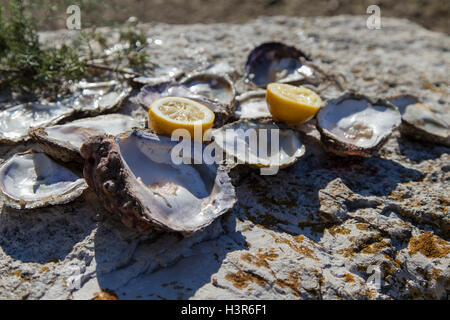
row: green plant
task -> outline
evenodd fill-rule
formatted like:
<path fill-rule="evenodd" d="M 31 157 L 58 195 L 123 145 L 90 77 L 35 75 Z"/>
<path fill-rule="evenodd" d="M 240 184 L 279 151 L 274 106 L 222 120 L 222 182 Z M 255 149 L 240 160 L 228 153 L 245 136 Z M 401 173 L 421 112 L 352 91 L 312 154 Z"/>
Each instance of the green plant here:
<path fill-rule="evenodd" d="M 66 90 L 69 83 L 93 76 L 90 72 L 94 69 L 117 74 L 128 73 L 136 73 L 132 68 L 144 69 L 148 59 L 146 52 L 142 50 L 146 45 L 146 37 L 135 28 L 138 21 L 131 19 L 120 29 L 120 40 L 123 45 L 122 49 L 115 51 L 113 55 L 102 56 L 99 52 L 95 53 L 91 47 L 91 42 L 95 41 L 104 49 L 108 46 L 104 35 L 96 31 L 95 27 L 80 31 L 77 41 L 72 42 L 70 46 L 64 44 L 58 47 L 43 46 L 39 41 L 37 23 L 33 16 L 34 1 L 8 0 L 8 8 L 9 15 L 4 16 L 4 10 L 0 5 L 0 85 L 4 88 L 16 92 L 30 92 L 52 97 Z M 99 65 L 98 61 L 103 61 Z"/>
<path fill-rule="evenodd" d="M 78 80 L 86 75 L 86 70 L 75 49 L 63 45 L 59 48 L 44 48 L 40 45 L 35 20 L 26 12 L 26 5 L 24 1 L 16 0 L 9 0 L 8 7 L 9 14 L 7 18 L 0 11 L 0 67 L 4 84 L 6 83 L 9 88 L 16 91 L 37 92 L 43 92 L 54 95 L 60 91 L 63 83 L 72 80 Z"/>

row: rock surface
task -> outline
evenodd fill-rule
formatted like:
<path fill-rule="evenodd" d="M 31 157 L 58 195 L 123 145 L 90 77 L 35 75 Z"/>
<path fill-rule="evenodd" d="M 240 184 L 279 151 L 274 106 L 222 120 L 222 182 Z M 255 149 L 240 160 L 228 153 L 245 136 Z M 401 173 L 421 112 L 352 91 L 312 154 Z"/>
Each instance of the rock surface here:
<path fill-rule="evenodd" d="M 258 171 L 235 169 L 231 173 L 235 180 L 238 202 L 232 211 L 203 231 L 187 238 L 174 234 L 150 231 L 140 233 L 127 228 L 104 212 L 92 190 L 71 204 L 24 212 L 8 208 L 0 201 L 0 298 L 55 299 L 127 298 L 132 299 L 406 299 L 447 299 L 450 291 L 450 224 L 449 209 L 450 163 L 449 148 L 405 140 L 396 131 L 377 156 L 366 160 L 342 159 L 328 155 L 322 150 L 315 127 L 309 124 L 302 127 L 307 154 L 296 166 L 281 170 L 276 176 L 260 176 Z M 280 41 L 301 48 L 326 72 L 338 78 L 345 89 L 354 89 L 364 94 L 383 97 L 405 92 L 416 95 L 433 109 L 448 117 L 449 112 L 450 36 L 429 31 L 405 20 L 383 19 L 382 30 L 367 30 L 365 17 L 340 16 L 328 18 L 264 18 L 242 25 L 223 24 L 176 26 L 162 24 L 142 25 L 152 42 L 148 50 L 153 63 L 190 70 L 220 61 L 228 62 L 241 77 L 247 55 L 254 46 L 266 41 Z M 14 154 L 32 147 L 31 142 L 15 146 L 0 146 L 0 163 Z M 122 111 L 140 117 L 146 114 L 129 101 Z M 324 98 L 334 98 L 342 93 L 331 86 L 321 93 Z M 60 38 L 65 32 L 45 33 L 46 42 Z M 246 83 L 236 81 L 239 92 L 246 90 Z"/>

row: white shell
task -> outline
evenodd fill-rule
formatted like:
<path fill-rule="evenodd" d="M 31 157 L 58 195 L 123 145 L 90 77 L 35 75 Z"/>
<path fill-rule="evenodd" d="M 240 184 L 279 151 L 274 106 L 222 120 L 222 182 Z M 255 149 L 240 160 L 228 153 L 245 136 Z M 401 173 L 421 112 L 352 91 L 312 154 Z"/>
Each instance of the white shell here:
<path fill-rule="evenodd" d="M 71 149 L 75 150 L 79 152 L 81 146 L 88 137 L 95 135 L 104 134 L 117 135 L 132 129 L 134 127 L 143 127 L 141 123 L 129 116 L 120 114 L 107 114 L 109 115 L 104 115 L 76 120 L 72 122 L 61 125 L 50 126 L 42 129 L 45 134 L 47 139 Z"/>
<path fill-rule="evenodd" d="M 427 106 L 419 102 L 418 98 L 408 95 L 399 96 L 390 98 L 389 101 L 398 107 L 402 116 L 402 124 L 400 129 L 403 134 L 416 140 L 421 140 L 427 142 L 443 144 L 443 145 L 450 146 L 450 119 L 448 112 L 440 113 L 433 111 Z"/>
<path fill-rule="evenodd" d="M 56 123 L 65 118 L 73 114 L 74 110 L 66 107 L 60 103 L 50 103 L 46 104 L 40 103 L 28 103 L 14 106 L 6 109 L 0 112 L 0 143 L 13 143 L 18 142 L 24 139 L 28 136 L 29 127 L 50 125 Z"/>
<path fill-rule="evenodd" d="M 283 129 L 272 122 L 265 123 L 254 120 L 240 120 L 213 131 L 214 143 L 229 156 L 234 157 L 239 163 L 246 164 L 258 167 L 278 167 L 283 168 L 291 165 L 298 161 L 305 153 L 305 147 L 299 139 L 297 133 L 291 129 Z M 272 142 L 272 138 L 276 138 L 276 134 L 272 136 L 272 129 L 274 133 L 278 132 L 278 146 Z M 261 137 L 267 137 L 266 143 L 262 143 Z M 265 151 L 260 147 L 266 147 Z M 255 138 L 251 140 L 250 137 Z"/>
<path fill-rule="evenodd" d="M 124 87 L 114 80 L 109 82 L 89 83 L 81 82 L 74 87 L 73 96 L 59 100 L 53 103 L 35 102 L 13 106 L 6 109 L 0 112 L 0 143 L 16 143 L 28 138 L 28 130 L 32 127 L 44 127 L 53 125 L 69 117 L 76 115 L 94 115 L 110 111 L 119 106 L 130 90 Z"/>
<path fill-rule="evenodd" d="M 236 98 L 237 103 L 236 104 L 235 117 L 239 119 L 247 119 L 268 118 L 272 116 L 268 108 L 265 96 L 267 91 L 263 90 L 257 90 L 244 93 L 240 95 Z"/>
<path fill-rule="evenodd" d="M 384 101 L 373 101 L 366 97 L 354 94 L 350 94 L 334 100 L 328 101 L 326 105 L 319 110 L 317 117 L 317 126 L 322 135 L 322 141 L 328 142 L 333 140 L 336 146 L 340 146 L 338 153 L 346 153 L 346 149 L 351 154 L 367 156 L 385 141 L 396 127 L 400 124 L 400 114 L 395 107 Z"/>
<path fill-rule="evenodd" d="M 85 180 L 68 169 L 58 164 L 43 153 L 31 150 L 25 153 L 17 154 L 3 164 L 0 170 L 0 190 L 6 200 L 6 205 L 18 209 L 28 209 L 66 203 L 71 201 L 80 196 L 87 187 Z"/>
<path fill-rule="evenodd" d="M 211 100 L 222 104 L 231 106 L 234 102 L 236 93 L 232 80 L 225 74 L 220 74 L 212 72 L 201 72 L 197 73 L 192 73 L 180 80 L 180 83 L 190 90 L 194 94 L 203 96 Z"/>

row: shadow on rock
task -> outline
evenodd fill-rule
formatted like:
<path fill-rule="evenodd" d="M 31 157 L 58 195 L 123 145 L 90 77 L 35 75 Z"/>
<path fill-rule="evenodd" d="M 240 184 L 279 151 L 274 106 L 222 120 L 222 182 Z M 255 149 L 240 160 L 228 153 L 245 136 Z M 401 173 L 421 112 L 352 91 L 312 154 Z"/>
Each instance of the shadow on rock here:
<path fill-rule="evenodd" d="M 421 162 L 427 160 L 433 160 L 439 158 L 443 154 L 450 154 L 450 148 L 443 146 L 438 145 L 434 145 L 429 143 L 417 141 L 413 141 L 400 137 L 397 140 L 401 154 L 411 161 L 416 162 Z"/>
<path fill-rule="evenodd" d="M 41 263 L 56 262 L 64 259 L 72 250 L 75 244 L 81 241 L 92 232 L 95 227 L 95 223 L 92 219 L 92 215 L 88 211 L 86 201 L 78 200 L 70 204 L 30 210 L 19 210 L 13 209 L 3 206 L 0 218 L 0 245 L 4 252 L 15 260 L 19 260 L 26 263 L 29 262 Z"/>
<path fill-rule="evenodd" d="M 309 153 L 293 166 L 282 170 L 275 176 L 261 176 L 256 170 L 240 180 L 237 186 L 238 203 L 235 209 L 236 214 L 243 220 L 250 220 L 274 231 L 290 233 L 292 235 L 303 235 L 314 241 L 320 239 L 324 228 L 329 227 L 333 220 L 321 210 L 321 190 L 328 197 L 335 199 L 336 203 L 346 202 L 345 197 L 350 197 L 348 191 L 358 194 L 363 197 L 376 196 L 388 196 L 400 183 L 422 180 L 423 176 L 420 171 L 407 168 L 394 161 L 377 157 L 373 157 L 368 159 L 351 157 L 347 158 L 337 157 L 316 150 Z"/>
<path fill-rule="evenodd" d="M 193 296 L 198 289 L 211 282 L 211 276 L 217 272 L 221 266 L 223 260 L 228 252 L 246 249 L 245 239 L 240 233 L 235 231 L 235 219 L 229 219 L 229 213 L 224 218 L 217 220 L 203 231 L 196 233 L 189 237 L 184 237 L 178 234 L 156 231 L 139 232 L 127 228 L 115 219 L 107 219 L 98 229 L 95 238 L 95 257 L 97 265 L 96 274 L 99 286 L 103 290 L 108 291 L 112 290 L 120 299 L 187 299 Z"/>
<path fill-rule="evenodd" d="M 399 183 L 403 183 L 411 181 L 419 181 L 424 178 L 423 174 L 418 170 L 407 168 L 395 161 L 377 157 L 373 157 L 368 159 L 348 158 L 336 158 L 330 161 L 327 169 L 331 171 L 338 177 L 342 179 L 343 183 L 355 193 L 365 196 L 387 196 L 394 190 Z"/>

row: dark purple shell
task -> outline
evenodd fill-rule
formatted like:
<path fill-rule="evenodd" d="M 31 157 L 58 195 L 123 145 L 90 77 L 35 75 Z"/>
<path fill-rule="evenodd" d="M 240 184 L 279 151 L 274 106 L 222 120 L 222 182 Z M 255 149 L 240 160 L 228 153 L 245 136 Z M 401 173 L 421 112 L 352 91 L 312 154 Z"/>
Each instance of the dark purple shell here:
<path fill-rule="evenodd" d="M 246 64 L 246 78 L 258 87 L 263 87 L 272 82 L 294 82 L 305 77 L 297 72 L 301 67 L 311 69 L 304 65 L 300 60 L 301 57 L 309 61 L 310 59 L 306 54 L 294 47 L 275 42 L 271 42 L 269 43 L 264 43 L 252 50 L 248 57 Z M 312 72 L 312 69 L 306 72 Z"/>

